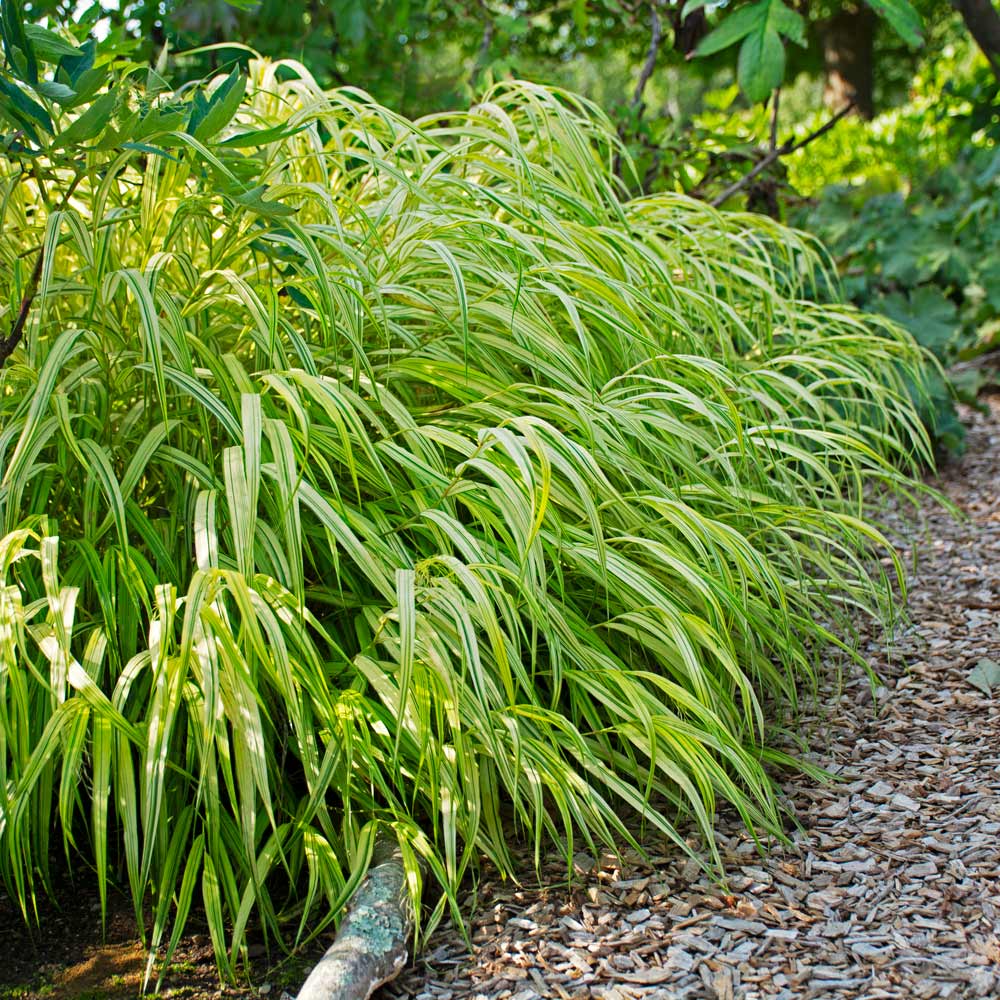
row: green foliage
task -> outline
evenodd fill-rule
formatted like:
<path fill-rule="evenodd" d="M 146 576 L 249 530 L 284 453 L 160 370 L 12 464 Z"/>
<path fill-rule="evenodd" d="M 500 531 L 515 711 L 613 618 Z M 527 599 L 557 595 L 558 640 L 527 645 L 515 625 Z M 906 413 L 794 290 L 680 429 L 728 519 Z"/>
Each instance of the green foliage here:
<path fill-rule="evenodd" d="M 738 8 L 700 42 L 694 55 L 702 57 L 714 54 L 740 42 L 737 78 L 746 97 L 753 103 L 765 100 L 775 88 L 781 85 L 785 70 L 784 38 L 801 45 L 805 45 L 805 23 L 803 17 L 779 0 L 756 0 Z M 684 10 L 705 4 L 688 2 Z"/>
<path fill-rule="evenodd" d="M 866 0 L 867 4 L 882 18 L 886 21 L 899 36 L 909 45 L 915 47 L 920 45 L 923 40 L 923 27 L 921 17 L 908 0 Z"/>
<path fill-rule="evenodd" d="M 793 154 L 781 158 L 761 175 L 762 184 L 782 192 L 776 213 L 796 204 L 801 194 L 812 198 L 834 183 L 863 187 L 869 193 L 902 190 L 912 177 L 923 177 L 953 162 L 965 147 L 987 145 L 996 83 L 985 59 L 969 36 L 962 34 L 952 17 L 931 22 L 931 38 L 919 64 L 902 63 L 898 53 L 879 63 L 884 97 L 903 87 L 905 98 L 869 122 L 852 114 Z M 694 88 L 678 118 L 637 114 L 633 109 L 618 115 L 621 131 L 638 166 L 642 189 L 681 191 L 709 198 L 740 178 L 770 150 L 773 105 L 746 105 L 737 82 L 713 87 L 687 80 L 687 87 Z M 805 71 L 783 86 L 777 132 L 778 142 L 806 140 L 829 121 L 830 112 L 822 106 L 822 80 Z"/>
<path fill-rule="evenodd" d="M 912 79 L 906 101 L 879 114 L 870 123 L 852 116 L 843 120 L 835 128 L 787 160 L 789 183 L 796 192 L 812 197 L 833 185 L 849 185 L 859 190 L 856 201 L 869 194 L 903 191 L 955 162 L 968 147 L 985 148 L 995 141 L 997 121 L 996 99 L 997 83 L 985 59 L 969 39 L 947 44 L 919 67 Z M 822 123 L 825 112 L 801 115 L 793 130 L 796 136 L 803 137 Z M 756 122 L 758 136 L 765 127 L 759 116 Z"/>
<path fill-rule="evenodd" d="M 799 221 L 825 241 L 837 259 L 846 296 L 863 309 L 881 312 L 905 327 L 945 365 L 976 356 L 1000 345 L 1000 200 L 1000 154 L 996 147 L 1000 132 L 994 85 L 960 84 L 955 93 L 964 95 L 962 111 L 934 124 L 942 134 L 940 149 L 964 148 L 952 163 L 936 168 L 939 151 L 925 150 L 926 160 L 911 167 L 911 189 L 907 195 L 897 192 L 871 195 L 879 182 L 860 188 L 832 185 Z M 939 435 L 948 447 L 959 448 L 963 430 L 956 419 L 947 387 L 942 383 L 935 388 L 936 403 L 933 418 Z"/>
<path fill-rule="evenodd" d="M 324 93 L 299 64 L 258 62 L 181 93 L 88 42 L 60 55 L 57 40 L 10 30 L 6 85 L 17 89 L 0 175 L 0 290 L 7 323 L 29 302 L 24 336 L 0 373 L 0 873 L 28 914 L 37 890 L 53 891 L 52 848 L 94 865 L 101 883 L 120 877 L 168 960 L 195 899 L 203 906 L 222 973 L 241 959 L 250 919 L 287 944 L 302 941 L 339 913 L 365 867 L 379 829 L 400 839 L 419 905 L 422 858 L 444 894 L 424 925 L 438 921 L 481 851 L 508 872 L 512 837 L 556 843 L 570 861 L 576 845 L 630 843 L 629 814 L 688 851 L 676 818 L 691 815 L 714 862 L 712 827 L 719 801 L 731 802 L 753 832 L 782 830 L 768 765 L 788 762 L 773 740 L 826 643 L 843 641 L 858 610 L 892 615 L 889 579 L 871 573 L 873 551 L 893 552 L 864 518 L 872 484 L 901 489 L 932 454 L 908 392 L 926 385 L 925 356 L 906 332 L 882 319 L 809 301 L 826 266 L 811 240 L 761 217 L 721 213 L 673 193 L 626 201 L 611 164 L 632 170 L 606 117 L 578 97 L 520 82 L 497 86 L 470 110 L 408 121 L 353 89 Z"/>
<path fill-rule="evenodd" d="M 726 50 L 739 43 L 737 66 L 737 80 L 746 98 L 753 104 L 763 101 L 784 82 L 786 61 L 785 45 L 788 41 L 804 47 L 806 43 L 806 23 L 802 15 L 780 0 L 746 0 L 722 7 L 721 22 L 695 48 L 695 56 L 704 57 Z M 866 0 L 869 6 L 881 17 L 910 45 L 919 45 L 922 41 L 920 16 L 908 0 Z M 688 0 L 684 12 L 707 6 L 717 6 L 704 0 Z"/>

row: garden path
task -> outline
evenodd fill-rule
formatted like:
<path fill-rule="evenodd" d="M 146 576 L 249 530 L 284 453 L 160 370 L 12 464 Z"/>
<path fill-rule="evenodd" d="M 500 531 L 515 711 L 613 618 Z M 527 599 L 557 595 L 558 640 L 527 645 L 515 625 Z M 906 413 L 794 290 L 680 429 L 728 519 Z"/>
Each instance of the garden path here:
<path fill-rule="evenodd" d="M 760 857 L 734 817 L 721 821 L 720 845 L 731 876 L 727 893 L 700 876 L 696 866 L 665 847 L 647 862 L 577 856 L 579 880 L 567 889 L 564 863 L 554 861 L 543 873 L 546 890 L 483 881 L 473 928 L 474 955 L 449 930 L 438 933 L 417 965 L 384 991 L 385 996 L 414 996 L 419 1000 L 535 1000 L 540 997 L 747 1000 L 1000 997 L 1000 688 L 990 697 L 970 683 L 970 674 L 981 660 L 1000 661 L 1000 396 L 986 400 L 989 413 L 969 413 L 968 452 L 934 483 L 968 516 L 959 521 L 928 499 L 921 503 L 923 522 L 916 531 L 912 509 L 889 508 L 882 522 L 911 568 L 911 621 L 891 645 L 874 632 L 862 636 L 862 648 L 883 681 L 874 706 L 869 682 L 861 676 L 827 684 L 802 731 L 812 733 L 812 759 L 840 775 L 842 783 L 821 787 L 802 777 L 787 784 L 789 803 L 800 826 L 791 846 Z"/>

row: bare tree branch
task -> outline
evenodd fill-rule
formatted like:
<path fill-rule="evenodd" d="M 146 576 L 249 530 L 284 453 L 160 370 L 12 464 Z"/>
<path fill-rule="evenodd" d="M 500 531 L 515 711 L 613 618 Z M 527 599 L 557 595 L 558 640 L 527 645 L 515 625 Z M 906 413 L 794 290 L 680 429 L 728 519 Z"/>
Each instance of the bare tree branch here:
<path fill-rule="evenodd" d="M 376 988 L 395 977 L 406 964 L 413 925 L 413 915 L 407 885 L 407 873 L 398 844 L 383 841 L 376 845 L 376 854 L 371 867 L 352 898 L 333 944 L 312 971 L 298 994 L 297 1000 L 366 1000 Z"/>
<path fill-rule="evenodd" d="M 727 188 L 709 203 L 714 207 L 719 207 L 733 195 L 747 186 L 752 180 L 780 158 L 795 152 L 822 136 L 855 108 L 854 102 L 850 102 L 819 128 L 797 142 L 789 140 L 779 146 L 774 147 L 745 175 Z"/>
<path fill-rule="evenodd" d="M 663 36 L 662 25 L 657 8 L 660 0 L 652 0 L 649 4 L 651 31 L 649 47 L 629 107 L 636 114 L 635 121 L 641 119 L 643 111 L 643 98 L 646 87 L 654 71 Z M 621 176 L 621 153 L 616 151 L 613 164 L 613 171 L 616 176 Z M 626 125 L 623 121 L 618 127 L 618 138 L 624 142 L 626 131 Z M 625 10 L 631 10 L 622 0 L 618 0 Z"/>
<path fill-rule="evenodd" d="M 23 294 L 19 309 L 8 336 L 0 340 L 0 367 L 2 367 L 15 350 L 22 339 L 31 306 L 37 293 L 44 262 L 44 248 L 40 248 L 30 278 Z M 83 174 L 77 174 L 66 191 L 61 201 L 60 210 L 65 207 L 82 178 Z"/>
<path fill-rule="evenodd" d="M 653 73 L 662 39 L 662 26 L 655 0 L 650 4 L 651 26 L 651 35 L 649 48 L 630 104 L 631 108 L 635 109 L 640 108 L 646 86 Z"/>
<path fill-rule="evenodd" d="M 484 28 L 481 43 L 474 62 L 469 81 L 470 86 L 475 86 L 480 72 L 485 67 L 493 41 L 495 33 L 495 23 L 491 11 L 483 1 L 480 5 L 484 19 Z"/>
<path fill-rule="evenodd" d="M 769 148 L 771 152 L 777 149 L 778 120 L 780 104 L 780 98 L 781 92 L 779 87 L 774 92 L 772 102 L 770 124 L 770 144 Z"/>

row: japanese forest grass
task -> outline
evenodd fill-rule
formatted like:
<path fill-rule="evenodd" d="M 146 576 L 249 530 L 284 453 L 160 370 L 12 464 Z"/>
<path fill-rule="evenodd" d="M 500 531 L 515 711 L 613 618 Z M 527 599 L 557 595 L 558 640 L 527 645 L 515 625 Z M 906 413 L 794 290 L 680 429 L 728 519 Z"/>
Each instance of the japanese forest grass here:
<path fill-rule="evenodd" d="M 907 334 L 883 320 L 808 300 L 824 258 L 806 237 L 758 216 L 720 212 L 669 193 L 625 202 L 611 165 L 622 153 L 601 113 L 572 96 L 521 83 L 500 85 L 468 112 L 408 122 L 355 91 L 318 92 L 303 69 L 282 83 L 273 64 L 254 63 L 239 123 L 294 127 L 265 148 L 266 199 L 295 211 L 262 214 L 219 195 L 208 147 L 159 156 L 137 150 L 81 182 L 63 210 L 48 210 L 31 179 L 4 177 L 0 250 L 8 273 L 32 245 L 50 249 L 24 341 L 0 374 L 0 870 L 29 917 L 55 853 L 96 871 L 102 905 L 111 878 L 152 918 L 152 945 L 173 946 L 193 903 L 204 909 L 223 973 L 240 957 L 251 922 L 291 944 L 329 923 L 362 875 L 378 830 L 401 841 L 418 905 L 425 878 L 446 890 L 422 926 L 436 923 L 480 854 L 510 872 L 510 842 L 525 837 L 540 852 L 629 843 L 636 825 L 681 843 L 680 818 L 700 829 L 710 864 L 715 810 L 728 801 L 756 833 L 781 830 L 769 764 L 786 762 L 773 733 L 815 679 L 819 649 L 849 640 L 852 616 L 892 614 L 891 581 L 870 571 L 891 549 L 864 517 L 872 484 L 905 490 L 932 454 L 906 387 L 922 383 L 925 358 Z"/>

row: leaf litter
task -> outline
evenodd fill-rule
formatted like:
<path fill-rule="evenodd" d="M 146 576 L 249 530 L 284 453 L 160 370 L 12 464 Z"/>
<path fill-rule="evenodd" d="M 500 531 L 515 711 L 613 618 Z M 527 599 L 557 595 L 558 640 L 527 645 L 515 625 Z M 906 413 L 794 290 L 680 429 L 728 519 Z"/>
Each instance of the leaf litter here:
<path fill-rule="evenodd" d="M 970 683 L 987 695 L 991 694 L 993 688 L 1000 686 L 1000 663 L 992 659 L 982 658 L 970 672 L 968 679 Z"/>

